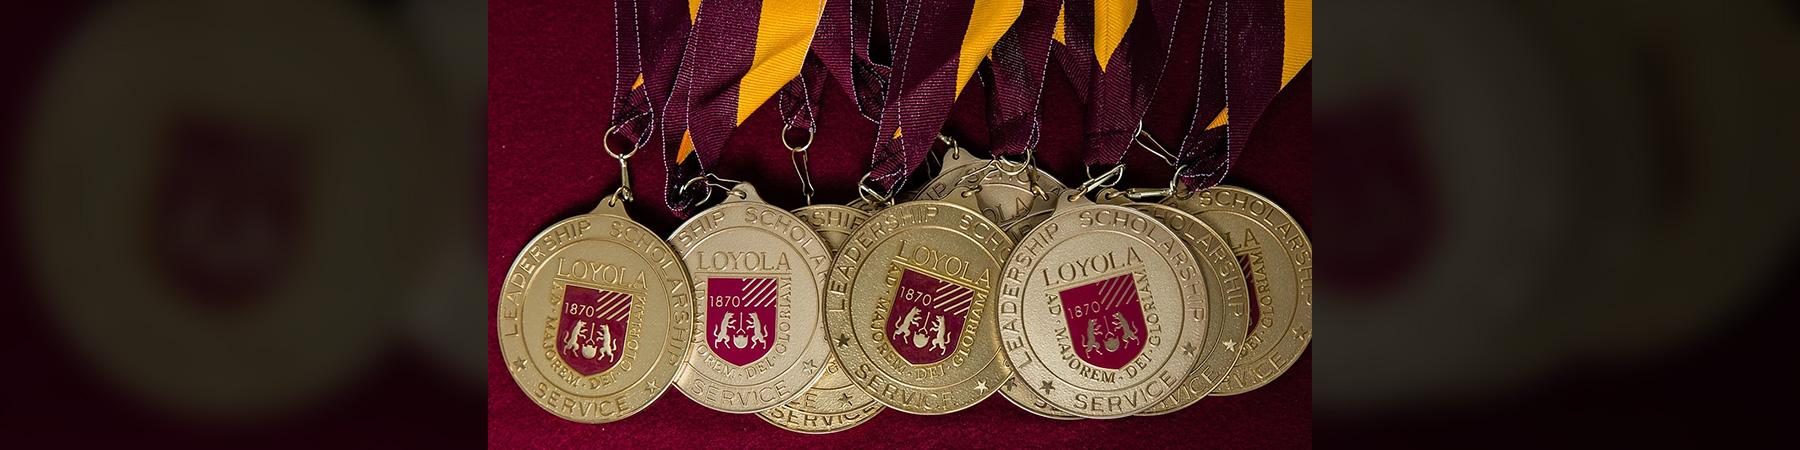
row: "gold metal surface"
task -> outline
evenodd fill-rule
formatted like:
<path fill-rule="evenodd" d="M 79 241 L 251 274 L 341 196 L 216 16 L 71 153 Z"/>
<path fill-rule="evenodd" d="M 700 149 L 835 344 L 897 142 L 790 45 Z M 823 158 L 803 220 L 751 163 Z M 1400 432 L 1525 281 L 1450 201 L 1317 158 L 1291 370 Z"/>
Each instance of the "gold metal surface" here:
<path fill-rule="evenodd" d="M 831 352 L 826 343 L 820 315 L 819 289 L 832 257 L 825 243 L 807 222 L 762 200 L 751 185 L 741 182 L 731 189 L 729 199 L 692 217 L 675 230 L 669 240 L 680 254 L 693 280 L 696 303 L 691 338 L 695 340 L 675 384 L 689 398 L 712 409 L 732 413 L 752 413 L 770 409 L 797 398 L 824 373 Z"/>
<path fill-rule="evenodd" d="M 1025 387 L 1016 376 L 1003 385 L 1000 392 L 1011 403 L 1029 412 L 1043 417 L 1062 420 L 1074 420 L 1083 418 L 1058 409 L 1033 391 Z M 1000 224 L 1008 236 L 1018 243 L 1028 231 L 1049 218 L 1055 211 L 1042 211 L 1013 219 L 1009 222 Z"/>
<path fill-rule="evenodd" d="M 605 423 L 631 416 L 658 398 L 675 377 L 692 339 L 693 298 L 687 272 L 673 249 L 655 233 L 628 218 L 622 204 L 610 197 L 591 213 L 562 220 L 537 235 L 517 257 L 504 278 L 496 319 L 502 357 L 511 376 L 534 402 L 545 409 L 568 420 L 587 423 Z M 596 343 L 597 357 L 614 360 L 604 371 L 583 375 L 561 354 L 563 337 L 583 329 L 564 326 L 565 293 L 579 290 L 612 292 L 630 298 L 622 333 L 607 333 Z"/>
<path fill-rule="evenodd" d="M 916 200 L 939 200 L 977 183 L 980 187 L 975 196 L 981 213 L 996 224 L 1005 224 L 1016 218 L 1053 209 L 1056 195 L 1065 187 L 1046 172 L 1027 164 L 978 158 L 959 149 L 945 152 L 940 173 L 918 191 Z"/>
<path fill-rule="evenodd" d="M 892 206 L 880 211 L 854 233 L 838 255 L 826 285 L 826 328 L 837 356 L 854 382 L 884 405 L 913 414 L 946 414 L 972 406 L 998 389 L 1011 377 L 1010 368 L 998 353 L 999 339 L 995 327 L 993 294 L 998 286 L 1002 258 L 1011 252 L 1014 243 L 1001 229 L 974 209 L 972 197 L 952 194 L 946 201 L 915 201 Z M 897 304 L 918 301 L 908 284 L 918 279 L 931 284 L 939 292 L 954 292 L 955 298 L 934 297 L 932 301 L 955 302 L 961 315 L 940 314 L 935 329 L 961 324 L 955 336 L 940 334 L 925 348 L 945 352 L 941 359 L 916 364 L 890 341 L 902 333 L 890 332 L 890 317 L 900 322 L 902 314 L 892 311 Z"/>
<path fill-rule="evenodd" d="M 1272 381 L 1292 366 L 1309 343 L 1312 336 L 1312 251 L 1309 239 L 1292 217 L 1271 200 L 1243 188 L 1221 185 L 1187 195 L 1167 197 L 1161 202 L 1193 214 L 1220 234 L 1240 265 L 1260 317 L 1240 347 L 1240 355 L 1232 370 L 1210 395 L 1233 395 L 1256 389 Z"/>
<path fill-rule="evenodd" d="M 867 421 L 886 408 L 855 384 L 845 373 L 834 355 L 828 361 L 824 375 L 797 399 L 768 410 L 757 413 L 759 417 L 772 424 L 791 431 L 812 434 L 834 433 L 854 427 Z M 817 204 L 796 209 L 793 214 L 812 226 L 825 242 L 828 249 L 835 255 L 855 229 L 867 221 L 870 215 L 857 209 L 839 205 Z"/>
<path fill-rule="evenodd" d="M 1208 310 L 1203 276 L 1193 251 L 1167 226 L 1140 211 L 1122 206 L 1094 204 L 1082 196 L 1061 194 L 1055 213 L 1024 236 L 1008 260 L 1001 283 L 998 308 L 1002 345 L 1020 383 L 1063 412 L 1089 418 L 1113 418 L 1131 415 L 1150 407 L 1177 389 L 1199 361 L 1198 349 L 1205 344 Z"/>
<path fill-rule="evenodd" d="M 1240 266 L 1221 236 L 1194 216 L 1175 208 L 1161 204 L 1136 202 L 1123 204 L 1157 219 L 1168 227 L 1188 245 L 1199 259 L 1205 285 L 1205 292 L 1209 310 L 1205 343 L 1197 352 L 1201 355 L 1200 362 L 1180 387 L 1168 397 L 1137 415 L 1158 415 L 1173 412 L 1194 404 L 1209 393 L 1225 378 L 1238 358 L 1237 349 L 1249 326 L 1250 316 L 1247 289 Z M 1102 199 L 1108 195 L 1103 190 Z"/>

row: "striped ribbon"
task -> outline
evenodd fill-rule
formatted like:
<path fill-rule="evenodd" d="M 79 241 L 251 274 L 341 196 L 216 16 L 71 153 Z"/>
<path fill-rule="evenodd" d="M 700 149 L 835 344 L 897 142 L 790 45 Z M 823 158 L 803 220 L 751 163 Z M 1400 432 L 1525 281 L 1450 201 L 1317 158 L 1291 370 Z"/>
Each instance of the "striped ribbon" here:
<path fill-rule="evenodd" d="M 1187 189 L 1198 190 L 1219 184 L 1240 155 L 1254 125 L 1279 90 L 1285 87 L 1312 58 L 1312 4 L 1310 0 L 1214 0 L 1209 3 L 1201 59 L 1194 115 L 1177 155 L 1178 163 L 1188 168 L 1181 175 Z"/>
<path fill-rule="evenodd" d="M 1060 36 L 1061 45 L 1053 46 L 1080 98 L 1087 104 L 1084 164 L 1091 167 L 1117 165 L 1135 137 L 1161 78 L 1182 6 L 1180 0 L 1150 0 L 1148 9 L 1139 8 L 1137 0 L 1067 0 L 1053 35 Z"/>
<path fill-rule="evenodd" d="M 1061 0 L 1025 0 L 1019 18 L 993 48 L 984 78 L 987 83 L 991 154 L 997 156 L 1022 154 L 1039 143 L 1041 124 L 1040 103 L 1045 74 L 1049 63 L 1053 30 L 1061 4 Z"/>
<path fill-rule="evenodd" d="M 870 45 L 875 31 L 873 25 L 875 3 L 871 0 L 828 0 L 813 46 L 815 54 L 822 65 L 848 97 L 855 100 L 864 118 L 872 122 L 878 122 L 885 102 L 885 95 L 891 75 L 891 69 L 888 65 L 876 62 L 871 55 Z"/>
<path fill-rule="evenodd" d="M 666 205 L 679 217 L 687 217 L 705 196 L 702 189 L 681 190 L 687 179 L 716 167 L 730 133 L 801 71 L 823 8 L 824 0 L 689 0 L 689 14 L 693 24 L 683 49 L 675 86 L 671 92 L 668 111 L 661 118 L 665 146 L 677 149 L 667 161 Z M 685 164 L 693 154 L 698 167 Z"/>
<path fill-rule="evenodd" d="M 689 154 L 698 154 L 700 167 L 703 171 L 716 165 L 729 134 L 752 113 L 800 73 L 824 5 L 824 0 L 707 0 L 700 3 L 681 67 L 680 90 L 685 97 L 689 118 L 689 134 L 677 155 L 677 163 L 684 162 Z"/>
<path fill-rule="evenodd" d="M 885 4 L 889 45 L 892 53 L 891 77 L 887 86 L 872 157 L 870 179 L 877 183 L 884 193 L 891 193 L 922 163 L 963 86 L 968 82 L 983 59 L 1020 14 L 1023 5 L 1015 0 L 977 0 L 970 2 L 947 0 L 892 0 Z"/>
<path fill-rule="evenodd" d="M 610 125 L 617 128 L 617 133 L 629 141 L 633 147 L 648 145 L 647 139 L 656 131 L 657 113 L 665 109 L 679 65 L 679 58 L 647 58 L 646 55 L 679 55 L 690 25 L 686 5 L 680 2 L 665 2 L 634 0 L 620 0 L 614 3 L 615 59 L 615 76 L 612 102 L 613 116 Z"/>

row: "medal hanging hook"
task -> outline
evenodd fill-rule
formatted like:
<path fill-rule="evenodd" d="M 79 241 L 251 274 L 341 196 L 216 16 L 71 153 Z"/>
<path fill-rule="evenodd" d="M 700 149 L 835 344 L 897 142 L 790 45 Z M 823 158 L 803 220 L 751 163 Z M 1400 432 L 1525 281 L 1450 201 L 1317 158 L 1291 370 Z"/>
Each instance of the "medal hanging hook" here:
<path fill-rule="evenodd" d="M 937 137 L 940 142 L 944 143 L 947 147 L 947 155 L 952 159 L 961 159 L 962 150 L 958 142 L 952 137 L 940 133 Z M 937 173 L 942 170 L 943 166 L 938 161 L 933 158 L 927 157 L 924 161 L 931 166 L 931 173 Z"/>
<path fill-rule="evenodd" d="M 980 192 L 982 187 L 978 180 L 991 168 L 999 171 L 1001 167 L 996 165 L 998 159 L 990 159 L 981 166 L 969 171 L 957 180 L 956 185 L 967 185 L 967 189 L 963 190 L 960 195 L 965 198 L 970 197 Z M 960 159 L 963 151 L 957 140 L 947 135 L 939 134 L 938 140 L 948 145 L 947 154 L 951 159 Z"/>
<path fill-rule="evenodd" d="M 611 150 L 610 139 L 618 130 L 618 124 L 609 128 L 602 138 L 603 150 L 610 156 L 617 160 L 620 165 L 620 171 L 621 185 L 615 192 L 606 199 L 608 206 L 617 206 L 623 203 L 632 201 L 634 198 L 631 192 L 631 178 L 629 172 L 628 159 L 635 155 L 643 146 L 635 144 L 628 153 L 619 154 Z"/>
<path fill-rule="evenodd" d="M 810 175 L 809 157 L 808 150 L 814 140 L 815 132 L 810 129 L 806 130 L 806 141 L 798 146 L 793 145 L 788 138 L 789 132 L 795 129 L 785 123 L 781 135 L 782 142 L 790 151 L 792 161 L 802 184 L 802 192 L 807 205 L 813 205 L 812 198 L 816 191 Z"/>
<path fill-rule="evenodd" d="M 1143 200 L 1147 198 L 1156 198 L 1174 196 L 1180 195 L 1179 185 L 1183 173 L 1191 169 L 1191 165 L 1184 164 L 1176 167 L 1167 186 L 1160 188 L 1133 188 L 1120 192 L 1114 193 L 1113 196 L 1124 195 L 1134 200 Z"/>
<path fill-rule="evenodd" d="M 1040 171 L 1035 168 L 1035 146 L 1026 148 L 1024 161 L 1020 163 L 1020 170 L 1026 174 L 1028 187 L 1031 193 L 1039 199 L 1049 199 L 1049 193 L 1042 188 L 1038 180 Z M 1010 175 L 1016 175 L 1016 172 Z"/>
<path fill-rule="evenodd" d="M 691 178 L 682 185 L 678 191 L 678 195 L 687 195 L 688 191 L 696 186 L 701 186 L 704 194 L 696 204 L 705 204 L 710 201 L 714 188 L 725 190 L 727 194 L 741 199 L 746 197 L 745 192 L 735 189 L 735 185 L 743 184 L 742 181 L 724 178 L 709 173 Z"/>
<path fill-rule="evenodd" d="M 1065 196 L 1069 200 L 1074 200 L 1098 190 L 1111 187 L 1117 184 L 1122 178 L 1125 167 L 1125 163 L 1119 163 L 1097 177 L 1090 176 L 1088 180 L 1084 182 Z"/>
<path fill-rule="evenodd" d="M 1141 120 L 1137 130 L 1133 138 L 1133 143 L 1160 158 L 1171 167 L 1179 165 L 1176 155 L 1170 152 L 1143 128 Z"/>
<path fill-rule="evenodd" d="M 857 184 L 859 198 L 870 205 L 884 206 L 891 206 L 893 193 L 883 194 L 870 186 L 869 182 L 871 179 L 872 172 L 863 175 L 859 180 Z"/>

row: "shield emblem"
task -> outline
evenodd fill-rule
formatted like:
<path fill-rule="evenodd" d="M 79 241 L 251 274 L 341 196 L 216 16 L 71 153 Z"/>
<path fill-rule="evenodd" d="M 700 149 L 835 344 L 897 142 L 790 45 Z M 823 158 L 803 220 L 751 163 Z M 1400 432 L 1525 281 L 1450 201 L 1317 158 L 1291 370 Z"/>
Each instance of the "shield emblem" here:
<path fill-rule="evenodd" d="M 1059 295 L 1076 353 L 1084 362 L 1106 369 L 1119 369 L 1126 365 L 1143 350 L 1145 337 L 1145 323 L 1133 274 L 1128 273 L 1060 291 Z"/>
<path fill-rule="evenodd" d="M 722 359 L 732 364 L 743 366 L 760 359 L 770 350 L 776 323 L 776 302 L 779 290 L 779 279 L 770 277 L 736 278 L 715 277 L 707 279 L 707 303 L 706 317 L 709 348 Z"/>
<path fill-rule="evenodd" d="M 558 354 L 570 368 L 584 376 L 600 373 L 610 369 L 619 362 L 633 299 L 632 294 L 572 285 L 564 285 L 557 340 Z"/>
<path fill-rule="evenodd" d="M 944 359 L 956 350 L 966 315 L 976 294 L 973 289 L 909 269 L 903 269 L 902 275 L 891 306 L 885 328 L 890 344 L 900 356 L 915 365 L 931 364 Z"/>

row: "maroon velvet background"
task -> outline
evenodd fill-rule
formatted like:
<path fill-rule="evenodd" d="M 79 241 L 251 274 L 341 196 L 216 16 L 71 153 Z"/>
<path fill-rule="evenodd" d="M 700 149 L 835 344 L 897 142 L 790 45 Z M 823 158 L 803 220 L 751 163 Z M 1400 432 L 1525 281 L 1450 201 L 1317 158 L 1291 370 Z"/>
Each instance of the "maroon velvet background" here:
<path fill-rule="evenodd" d="M 490 447 L 531 448 L 758 447 L 762 448 L 847 447 L 1160 447 L 1277 448 L 1310 447 L 1312 440 L 1311 349 L 1284 375 L 1261 389 L 1232 397 L 1211 397 L 1171 415 L 1110 420 L 1057 421 L 1033 416 L 996 395 L 967 410 L 943 416 L 922 416 L 887 410 L 857 428 L 830 435 L 805 435 L 781 430 L 757 417 L 716 412 L 692 402 L 672 388 L 646 410 L 613 424 L 591 425 L 564 421 L 532 403 L 502 366 L 492 324 L 501 276 L 528 239 L 553 222 L 588 211 L 618 184 L 617 164 L 601 152 L 601 137 L 610 116 L 613 39 L 611 5 L 600 2 L 563 2 L 559 4 L 500 0 L 490 2 L 487 192 L 488 342 L 488 440 Z M 1309 230 L 1312 224 L 1311 65 L 1273 100 L 1226 183 L 1247 187 L 1276 200 Z M 811 166 L 820 202 L 841 203 L 852 199 L 854 182 L 867 170 L 875 125 L 865 122 L 839 90 L 827 89 Z M 771 100 L 731 136 L 718 175 L 753 182 L 769 202 L 791 208 L 804 205 L 787 151 L 779 142 L 780 120 Z M 1184 14 L 1169 68 L 1144 124 L 1161 142 L 1176 145 L 1191 116 L 1201 14 Z M 1080 162 L 1081 109 L 1064 74 L 1053 62 L 1045 84 L 1045 136 L 1037 153 L 1042 167 L 1067 184 L 1085 179 Z M 662 166 L 646 154 L 633 159 L 632 173 L 638 199 L 629 209 L 636 219 L 664 234 L 680 223 L 661 206 Z M 987 135 L 984 91 L 973 81 L 955 107 L 944 131 L 978 152 L 984 151 Z M 1130 151 L 1125 186 L 1162 186 L 1169 180 L 1170 168 L 1144 151 Z M 1205 7 L 1192 1 L 1184 9 Z"/>

